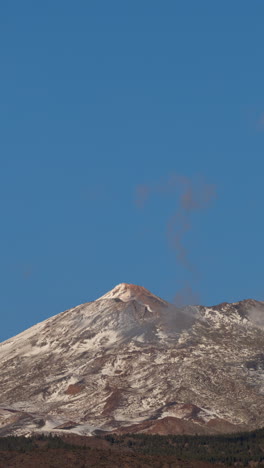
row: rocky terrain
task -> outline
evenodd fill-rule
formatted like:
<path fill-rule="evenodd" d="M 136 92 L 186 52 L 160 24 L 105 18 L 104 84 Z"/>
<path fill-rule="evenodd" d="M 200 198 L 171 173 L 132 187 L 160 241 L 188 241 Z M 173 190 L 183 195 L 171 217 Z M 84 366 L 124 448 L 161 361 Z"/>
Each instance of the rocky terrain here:
<path fill-rule="evenodd" d="M 101 434 L 105 432 L 138 432 L 168 434 L 211 434 L 255 429 L 264 426 L 264 302 L 247 300 L 232 304 L 226 303 L 211 307 L 197 306 L 178 308 L 157 297 L 142 287 L 122 283 L 100 298 L 61 313 L 0 344 L 0 436 L 27 434 L 39 432 L 74 433 L 81 435 Z"/>

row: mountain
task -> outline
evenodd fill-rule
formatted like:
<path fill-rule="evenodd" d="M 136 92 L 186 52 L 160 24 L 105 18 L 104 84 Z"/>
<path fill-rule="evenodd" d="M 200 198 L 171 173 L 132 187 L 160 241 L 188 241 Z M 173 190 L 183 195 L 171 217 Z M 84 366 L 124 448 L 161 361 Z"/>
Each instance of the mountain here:
<path fill-rule="evenodd" d="M 210 307 L 197 306 L 178 308 L 151 293 L 143 287 L 122 283 L 96 301 L 86 303 L 61 313 L 0 344 L 0 436 L 38 432 L 72 432 L 82 435 L 98 434 L 102 431 L 126 432 L 207 434 L 255 429 L 264 426 L 264 302 L 247 300 L 231 304 L 226 303 Z"/>

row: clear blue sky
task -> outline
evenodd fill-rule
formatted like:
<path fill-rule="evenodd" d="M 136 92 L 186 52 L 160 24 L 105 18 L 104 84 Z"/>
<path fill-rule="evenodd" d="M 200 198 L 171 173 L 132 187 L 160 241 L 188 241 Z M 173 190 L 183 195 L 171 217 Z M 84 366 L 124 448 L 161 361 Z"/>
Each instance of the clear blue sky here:
<path fill-rule="evenodd" d="M 264 54 L 263 1 L 147 1 L 22 1 L 0 2 L 0 160 L 1 258 L 0 262 L 1 312 L 0 341 L 5 339 L 48 317 L 73 306 L 96 298 L 121 282 L 137 283 L 171 302 L 179 289 L 191 287 L 201 302 L 206 305 L 249 298 L 264 299 L 263 252 L 264 92 Z M 191 229 L 183 235 L 181 241 L 198 274 L 193 274 L 178 258 L 166 236 L 167 224 L 180 203 L 178 189 L 165 192 L 156 188 L 166 184 L 173 174 L 186 177 L 195 184 L 199 177 L 214 185 L 217 195 L 207 208 L 190 213 Z M 143 207 L 135 204 L 137 187 L 142 185 L 151 191 Z"/>

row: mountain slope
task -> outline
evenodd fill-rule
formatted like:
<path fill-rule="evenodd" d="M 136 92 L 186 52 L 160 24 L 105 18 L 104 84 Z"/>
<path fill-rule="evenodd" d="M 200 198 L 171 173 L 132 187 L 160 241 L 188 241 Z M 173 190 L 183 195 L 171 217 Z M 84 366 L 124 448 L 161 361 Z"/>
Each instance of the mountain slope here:
<path fill-rule="evenodd" d="M 264 303 L 251 300 L 211 307 L 188 307 L 179 309 L 141 287 L 122 283 L 96 301 L 84 304 L 50 318 L 0 345 L 0 435 L 30 433 L 34 431 L 69 431 L 85 435 L 94 433 L 99 430 L 170 433 L 213 433 L 256 428 L 264 425 Z"/>

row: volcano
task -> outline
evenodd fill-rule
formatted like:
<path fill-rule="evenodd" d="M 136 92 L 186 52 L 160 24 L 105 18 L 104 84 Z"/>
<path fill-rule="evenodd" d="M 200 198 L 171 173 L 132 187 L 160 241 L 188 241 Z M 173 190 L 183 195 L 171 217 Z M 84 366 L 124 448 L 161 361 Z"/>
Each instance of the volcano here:
<path fill-rule="evenodd" d="M 89 435 L 113 432 L 138 432 L 168 434 L 212 434 L 255 429 L 264 426 L 264 303 L 250 299 L 231 304 L 225 303 L 213 307 L 193 306 L 179 308 L 156 296 L 143 287 L 122 283 L 95 301 L 83 304 L 43 321 L 20 334 L 0 344 L 0 436 L 30 434 L 38 432 L 67 433 L 71 432 L 82 435 Z"/>

